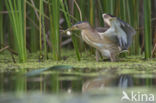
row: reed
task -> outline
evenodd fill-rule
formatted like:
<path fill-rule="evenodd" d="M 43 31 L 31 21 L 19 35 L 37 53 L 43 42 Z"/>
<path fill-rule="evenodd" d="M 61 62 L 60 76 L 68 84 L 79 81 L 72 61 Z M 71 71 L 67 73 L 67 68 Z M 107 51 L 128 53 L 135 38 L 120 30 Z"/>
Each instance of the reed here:
<path fill-rule="evenodd" d="M 68 4 L 67 5 L 67 0 L 64 2 L 62 1 L 64 0 L 60 0 L 60 3 L 63 13 L 64 14 L 67 25 L 67 27 L 71 27 L 72 26 L 71 22 L 71 18 L 69 14 L 68 15 L 69 11 Z M 80 54 L 79 50 L 78 41 L 76 40 L 78 40 L 76 36 L 74 35 L 72 35 L 72 40 L 73 44 L 77 57 L 78 60 L 80 60 Z"/>
<path fill-rule="evenodd" d="M 30 51 L 33 52 L 37 52 L 39 49 L 39 35 L 38 37 L 39 30 L 39 25 L 38 27 L 39 23 L 37 17 L 34 10 L 30 5 L 28 9 L 29 9 L 29 15 L 27 16 L 28 22 L 30 28 L 29 33 L 30 33 L 29 37 L 30 43 Z M 38 3 L 35 2 L 35 7 L 37 8 L 38 7 Z"/>
<path fill-rule="evenodd" d="M 44 20 L 45 22 L 44 15 L 41 14 L 44 14 L 44 1 L 42 0 L 40 0 L 40 11 L 39 14 L 40 12 L 39 21 L 39 25 L 40 39 L 40 55 L 44 55 L 45 59 L 47 59 L 47 51 L 46 38 L 45 25 L 45 24 Z M 43 42 L 43 47 L 42 44 L 42 40 Z M 56 58 L 54 59 L 58 59 L 60 58 Z M 56 43 L 59 42 L 58 40 Z M 43 41 L 42 39 L 43 37 Z M 42 52 L 43 50 L 43 54 Z"/>
<path fill-rule="evenodd" d="M 58 78 L 59 74 L 58 73 L 54 73 L 56 74 L 52 74 L 50 77 L 52 78 L 50 78 L 52 85 L 51 83 L 51 87 L 50 87 L 52 92 L 55 93 L 59 93 L 60 86 L 59 88 L 60 83 Z"/>
<path fill-rule="evenodd" d="M 95 23 L 95 0 L 89 0 L 89 21 L 91 25 L 94 25 Z"/>
<path fill-rule="evenodd" d="M 4 44 L 4 40 L 3 29 L 4 29 L 3 26 L 3 16 L 4 16 L 1 12 L 0 14 L 0 50 L 3 46 L 1 45 Z M 4 5 L 1 5 L 0 7 L 0 11 L 3 11 L 4 9 Z M 3 4 L 4 1 L 2 0 L 0 0 L 0 4 Z"/>
<path fill-rule="evenodd" d="M 0 76 L 0 92 L 2 93 L 4 90 L 4 84 L 3 79 L 4 81 L 4 74 L 3 74 L 1 75 Z"/>
<path fill-rule="evenodd" d="M 59 25 L 59 21 L 60 17 L 59 19 L 60 13 L 60 1 L 58 0 L 49 0 L 49 7 L 50 21 L 50 37 L 52 45 L 52 50 L 53 48 L 52 52 L 54 61 L 55 60 L 60 60 L 61 55 L 60 52 L 61 54 L 60 49 L 60 40 Z"/>
<path fill-rule="evenodd" d="M 140 46 L 140 40 L 145 42 L 141 45 L 145 45 L 144 51 L 146 60 L 151 57 L 152 48 L 152 44 L 151 11 L 151 0 L 143 0 L 144 10 L 144 14 L 141 14 L 139 9 L 141 4 L 141 0 L 87 0 L 87 2 L 84 0 L 69 0 L 73 2 L 72 3 L 67 0 L 40 0 L 37 2 L 34 0 L 0 0 L 0 4 L 7 4 L 0 6 L 0 48 L 2 48 L 2 44 L 8 44 L 10 47 L 18 52 L 20 62 L 25 62 L 27 58 L 26 47 L 26 43 L 28 49 L 32 52 L 36 53 L 36 52 L 40 51 L 40 56 L 47 58 L 48 48 L 50 46 L 54 61 L 55 60 L 61 60 L 61 48 L 60 44 L 61 40 L 60 41 L 61 35 L 60 28 L 63 30 L 69 28 L 74 24 L 80 21 L 88 21 L 93 26 L 104 26 L 104 22 L 101 15 L 105 13 L 111 14 L 120 18 L 124 21 L 128 23 L 138 31 L 134 37 L 132 45 L 130 49 L 130 55 L 142 55 L 141 52 L 142 47 Z M 80 60 L 81 55 L 81 51 L 86 50 L 86 45 L 84 45 L 80 38 L 78 38 L 77 32 L 73 32 L 73 35 L 71 36 L 73 45 L 76 53 L 77 59 Z M 144 23 L 145 21 L 144 28 L 139 28 L 139 16 L 145 16 Z M 141 36 L 139 30 L 144 30 L 145 34 L 144 35 L 144 40 L 141 40 Z M 60 15 L 65 21 L 61 26 L 59 23 L 60 19 Z M 5 7 L 8 11 L 8 16 L 1 12 L 5 12 Z M 49 11 L 46 11 L 46 5 L 50 6 L 49 7 Z M 48 35 L 47 31 L 50 31 L 50 34 Z M 50 42 L 47 37 L 50 36 Z M 89 51 L 94 52 L 94 50 L 92 49 Z M 7 21 L 9 16 L 9 22 Z M 49 20 L 49 24 L 47 23 Z"/>
<path fill-rule="evenodd" d="M 136 36 L 135 34 L 134 39 L 131 47 L 130 50 L 131 51 L 130 54 L 135 55 L 140 55 L 141 53 L 140 41 L 139 37 L 140 39 L 139 26 L 139 1 L 137 0 L 129 0 L 128 3 L 130 5 L 127 5 L 128 9 L 128 14 L 129 20 L 128 20 L 130 25 L 132 25 L 136 30 Z"/>
<path fill-rule="evenodd" d="M 101 0 L 102 4 L 103 12 L 113 15 L 115 11 L 115 5 L 117 1 L 115 0 Z"/>
<path fill-rule="evenodd" d="M 82 0 L 76 0 L 79 1 L 79 6 L 81 10 L 82 16 L 82 20 L 85 20 L 86 12 L 87 12 L 86 8 L 87 4 L 86 6 L 86 1 Z"/>
<path fill-rule="evenodd" d="M 137 55 L 135 54 L 139 55 L 141 52 L 141 48 L 139 44 L 139 30 L 138 32 L 139 26 L 139 1 L 133 0 L 118 0 L 115 6 L 115 15 L 122 19 L 124 21 L 128 23 L 134 28 L 135 28 L 137 32 L 135 36 L 134 35 L 134 39 L 131 48 L 130 46 L 130 51 L 129 55 Z M 126 57 L 125 53 L 123 56 L 125 55 Z"/>
<path fill-rule="evenodd" d="M 80 21 L 84 21 L 84 19 L 85 11 L 86 11 L 84 7 L 85 7 L 85 1 L 83 0 L 74 0 L 74 13 L 73 11 L 74 18 L 75 16 L 78 20 L 80 23 Z M 80 43 L 79 48 L 79 52 L 84 51 L 85 47 L 83 40 L 80 38 L 76 38 L 75 36 L 75 40 L 76 40 L 79 45 Z M 77 20 L 76 22 L 72 22 L 73 24 L 77 23 Z M 78 32 L 74 34 L 78 34 L 81 32 Z"/>
<path fill-rule="evenodd" d="M 97 2 L 98 6 L 97 10 L 98 14 L 98 20 L 100 21 L 98 21 L 102 27 L 104 24 L 104 22 L 102 16 L 103 13 L 107 13 L 113 15 L 114 15 L 116 11 L 115 12 L 116 8 L 115 10 L 115 4 L 118 3 L 116 0 L 98 0 Z"/>
<path fill-rule="evenodd" d="M 25 76 L 22 75 L 25 75 L 25 71 L 23 69 L 22 71 L 15 73 L 17 79 L 16 80 L 14 85 L 13 83 L 15 91 L 15 92 L 17 95 L 21 95 L 21 93 L 25 92 L 27 89 L 26 84 L 27 86 L 27 81 L 26 83 L 27 80 Z"/>
<path fill-rule="evenodd" d="M 9 11 L 9 16 L 12 27 L 12 28 L 14 35 L 15 40 L 14 42 L 17 48 L 17 50 L 19 57 L 19 62 L 25 62 L 27 57 L 26 52 L 26 29 L 25 25 L 26 25 L 25 19 L 26 21 L 25 15 L 26 11 L 25 7 L 26 9 L 25 2 L 26 4 L 25 0 L 5 0 L 7 10 Z"/>
<path fill-rule="evenodd" d="M 144 32 L 145 33 L 144 36 L 145 40 L 144 38 L 145 44 L 145 58 L 147 59 L 151 57 L 152 48 L 151 50 L 152 42 L 151 27 L 151 0 L 144 0 L 144 19 L 145 17 L 144 22 L 144 29 L 145 27 Z"/>

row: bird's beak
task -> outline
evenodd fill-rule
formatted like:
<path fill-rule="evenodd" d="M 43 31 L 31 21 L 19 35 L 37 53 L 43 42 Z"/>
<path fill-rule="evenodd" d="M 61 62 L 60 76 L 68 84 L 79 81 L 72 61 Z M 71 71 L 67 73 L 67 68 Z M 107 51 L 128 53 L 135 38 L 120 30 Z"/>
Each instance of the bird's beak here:
<path fill-rule="evenodd" d="M 77 30 L 78 30 L 77 26 L 75 25 L 74 25 L 66 30 L 70 31 Z"/>
<path fill-rule="evenodd" d="M 65 30 L 64 32 L 68 34 L 68 36 L 71 32 L 70 31 L 78 30 L 77 26 L 75 25 L 73 25 L 73 26 Z"/>

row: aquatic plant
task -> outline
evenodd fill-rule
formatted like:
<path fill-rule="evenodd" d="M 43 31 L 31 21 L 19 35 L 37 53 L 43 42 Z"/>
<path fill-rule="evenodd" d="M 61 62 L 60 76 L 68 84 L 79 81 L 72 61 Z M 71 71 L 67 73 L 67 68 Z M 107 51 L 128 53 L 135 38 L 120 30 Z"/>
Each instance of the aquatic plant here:
<path fill-rule="evenodd" d="M 26 52 L 26 0 L 5 0 L 7 10 L 9 11 L 9 16 L 12 27 L 12 28 L 14 35 L 15 40 L 14 42 L 17 48 L 18 56 L 19 54 L 19 62 L 25 62 L 27 57 Z"/>
<path fill-rule="evenodd" d="M 4 16 L 1 12 L 0 15 L 0 48 L 2 48 L 2 45 L 4 42 L 3 27 L 3 16 Z M 3 11 L 4 7 L 4 5 L 0 6 L 0 11 Z M 2 0 L 0 0 L 0 4 L 3 4 L 4 1 Z"/>
<path fill-rule="evenodd" d="M 152 37 L 151 32 L 152 34 L 151 29 L 151 1 L 149 0 L 144 0 L 144 15 L 145 19 L 144 23 L 146 23 L 144 25 L 145 29 L 144 30 L 145 34 L 144 34 L 145 48 L 145 58 L 147 59 L 151 57 L 152 49 Z"/>
<path fill-rule="evenodd" d="M 71 22 L 71 18 L 69 13 L 69 9 L 68 6 L 67 1 L 63 2 L 63 0 L 60 0 L 60 4 L 62 9 L 63 14 L 64 14 L 67 25 L 67 27 L 71 27 L 72 26 Z M 73 46 L 74 46 L 77 57 L 78 60 L 80 60 L 80 56 L 79 49 L 78 40 L 75 35 L 72 35 Z"/>
<path fill-rule="evenodd" d="M 50 37 L 52 45 L 52 49 L 53 59 L 58 60 L 59 60 L 61 56 L 60 47 L 60 39 L 59 26 L 60 12 L 60 1 L 58 0 L 49 0 L 49 8 L 50 22 Z"/>
<path fill-rule="evenodd" d="M 44 54 L 45 59 L 47 59 L 47 47 L 46 38 L 45 25 L 45 21 L 43 13 L 44 15 L 44 1 L 42 0 L 40 0 L 40 6 L 39 19 L 39 26 L 40 40 L 40 55 L 43 55 Z M 43 39 L 43 47 L 42 44 L 42 37 Z M 56 58 L 54 59 L 58 59 L 60 58 Z M 58 40 L 56 43 L 59 42 Z M 52 29 L 57 29 L 55 28 L 54 28 Z M 53 55 L 58 55 L 56 54 L 55 54 Z M 55 53 L 54 50 L 53 52 Z M 43 53 L 42 52 L 43 50 Z"/>
<path fill-rule="evenodd" d="M 40 0 L 38 3 L 34 0 L 0 0 L 0 4 L 6 4 L 0 6 L 0 48 L 3 48 L 5 46 L 9 46 L 10 49 L 12 49 L 18 53 L 20 62 L 25 62 L 27 57 L 26 51 L 28 50 L 31 52 L 35 53 L 39 52 L 40 59 L 44 58 L 45 60 L 47 57 L 47 53 L 50 52 L 54 55 L 51 57 L 55 60 L 61 60 L 61 48 L 65 48 L 60 45 L 65 39 L 71 37 L 64 36 L 64 32 L 61 32 L 70 27 L 74 24 L 80 21 L 87 21 L 93 26 L 105 26 L 102 17 L 102 13 L 106 13 L 111 14 L 118 17 L 131 25 L 135 28 L 137 32 L 134 38 L 132 45 L 130 49 L 129 55 L 145 55 L 146 59 L 151 57 L 153 36 L 152 31 L 151 17 L 151 13 L 155 11 L 155 9 L 151 10 L 151 3 L 155 4 L 155 1 L 139 0 L 88 0 L 88 3 L 84 0 Z M 72 39 L 72 43 L 70 42 L 68 47 L 75 49 L 76 55 L 78 60 L 80 60 L 82 52 L 88 49 L 92 52 L 95 51 L 91 48 L 88 48 L 82 40 L 78 32 L 73 32 Z M 139 23 L 145 21 L 144 25 Z M 144 16 L 143 20 L 139 18 Z M 142 6 L 145 10 L 143 12 Z M 8 23 L 8 16 L 10 21 Z M 8 12 L 4 11 L 7 9 Z M 60 21 L 63 20 L 63 22 Z M 144 32 L 139 31 L 145 31 Z M 49 39 L 50 36 L 50 41 Z"/>

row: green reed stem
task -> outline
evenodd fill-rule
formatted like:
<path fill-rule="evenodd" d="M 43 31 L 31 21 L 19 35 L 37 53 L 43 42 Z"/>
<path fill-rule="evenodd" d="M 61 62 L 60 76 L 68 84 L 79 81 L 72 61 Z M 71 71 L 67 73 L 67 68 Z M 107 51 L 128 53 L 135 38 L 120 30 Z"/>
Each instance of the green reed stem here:
<path fill-rule="evenodd" d="M 41 52 L 40 50 L 41 54 L 42 54 L 42 49 L 45 49 L 43 50 L 44 52 L 45 60 L 47 57 L 47 51 L 46 38 L 45 27 L 44 16 L 41 14 L 44 14 L 44 1 L 42 0 L 40 0 L 40 16 L 39 21 L 40 27 L 39 31 L 40 29 L 40 48 Z M 42 34 L 43 36 L 43 48 L 42 46 Z"/>
<path fill-rule="evenodd" d="M 115 11 L 115 8 L 116 0 L 103 0 L 101 1 L 102 3 L 103 10 L 105 13 L 112 14 L 113 15 Z"/>
<path fill-rule="evenodd" d="M 21 0 L 5 0 L 6 5 L 7 9 L 9 12 L 9 16 L 13 30 L 14 34 L 15 41 L 14 42 L 18 50 L 17 53 L 18 51 L 19 57 L 19 62 L 25 62 L 26 60 L 26 36 L 24 28 L 25 30 L 26 26 L 25 28 L 26 23 L 25 25 L 26 22 L 25 19 L 26 19 L 24 15 L 25 15 L 26 10 L 25 7 L 26 7 L 25 5 L 25 1 Z"/>
<path fill-rule="evenodd" d="M 68 11 L 69 13 L 67 2 L 67 0 L 63 3 L 63 0 L 60 0 L 60 4 L 62 9 L 62 11 L 65 17 L 66 23 L 67 21 L 67 26 L 70 27 L 72 26 L 71 21 L 70 15 L 67 14 Z M 76 54 L 78 60 L 80 60 L 80 56 L 78 43 L 77 38 L 75 35 L 72 35 L 72 40 L 73 44 Z M 64 5 L 65 5 L 65 6 L 64 7 Z"/>
<path fill-rule="evenodd" d="M 89 15 L 90 15 L 89 18 L 90 24 L 93 25 L 95 24 L 95 0 L 89 0 L 89 10 L 90 8 Z"/>
<path fill-rule="evenodd" d="M 60 13 L 60 1 L 58 0 L 49 0 L 49 7 L 50 21 L 50 27 L 51 25 L 50 29 L 51 33 L 50 36 L 52 44 L 52 47 L 53 51 L 52 49 L 53 59 L 58 60 L 59 60 L 61 56 L 60 52 L 61 54 L 60 49 L 60 41 L 59 26 L 59 21 L 60 17 L 59 19 Z"/>
<path fill-rule="evenodd" d="M 37 52 L 39 48 L 39 42 L 38 27 L 38 22 L 34 9 L 31 7 L 29 7 L 30 14 L 29 17 L 31 17 L 27 20 L 29 20 L 28 24 L 29 22 L 30 30 L 30 38 L 29 36 L 30 42 L 30 48 L 31 52 Z"/>
<path fill-rule="evenodd" d="M 85 18 L 86 12 L 86 4 L 85 6 L 86 2 L 85 0 L 79 0 L 79 5 L 81 10 L 82 16 L 82 20 L 86 19 Z"/>
<path fill-rule="evenodd" d="M 144 36 L 145 40 L 144 38 L 145 44 L 145 58 L 147 59 L 151 57 L 151 48 L 152 42 L 151 27 L 151 0 L 144 0 L 144 18 L 145 16 L 144 24 L 145 22 L 144 26 L 145 30 L 144 28 L 144 34 L 145 32 Z"/>
<path fill-rule="evenodd" d="M 4 44 L 4 40 L 3 27 L 3 14 L 0 14 L 0 48 L 2 48 L 2 44 Z M 2 5 L 0 7 L 0 11 L 3 11 L 4 6 Z M 2 3 L 5 1 L 1 0 L 0 0 L 0 4 L 4 4 Z"/>
<path fill-rule="evenodd" d="M 139 34 L 139 0 L 128 0 L 130 1 L 129 5 L 130 4 L 129 6 L 131 6 L 131 10 L 130 8 L 131 12 L 132 15 L 130 16 L 131 20 L 130 23 L 136 30 L 137 31 L 135 37 L 134 35 L 134 40 L 132 45 L 133 49 L 133 50 L 132 54 L 136 55 L 140 55 L 141 53 L 140 41 L 138 40 L 140 40 L 139 37 L 140 39 Z"/>
<path fill-rule="evenodd" d="M 26 77 L 22 75 L 25 75 L 25 71 L 21 71 L 16 73 L 15 74 L 16 78 L 17 78 L 14 85 L 15 91 L 17 94 L 18 95 L 19 95 L 24 92 L 26 92 L 26 88 L 27 90 L 26 85 L 27 85 L 26 81 Z"/>

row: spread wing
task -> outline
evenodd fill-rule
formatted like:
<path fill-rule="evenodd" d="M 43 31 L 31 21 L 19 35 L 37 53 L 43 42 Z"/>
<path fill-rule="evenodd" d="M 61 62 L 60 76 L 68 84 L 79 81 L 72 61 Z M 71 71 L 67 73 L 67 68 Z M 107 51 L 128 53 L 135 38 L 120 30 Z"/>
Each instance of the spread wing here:
<path fill-rule="evenodd" d="M 109 27 L 97 27 L 95 28 L 99 33 L 103 33 L 109 29 Z"/>
<path fill-rule="evenodd" d="M 102 36 L 106 36 L 110 38 L 113 42 L 118 44 L 121 49 L 124 50 L 128 49 L 132 42 L 132 38 L 133 36 L 136 32 L 129 24 L 117 18 L 116 21 L 115 25 L 114 23 L 115 26 L 105 27 L 100 27 L 96 28 L 97 32 Z"/>
<path fill-rule="evenodd" d="M 111 32 L 112 32 L 112 31 L 109 26 L 104 26 L 106 27 L 96 27 L 95 29 L 101 37 L 106 37 L 113 41 L 114 43 L 118 43 L 118 41 L 117 36 L 113 33 L 109 33 Z M 113 30 L 113 32 L 114 32 L 114 31 Z"/>
<path fill-rule="evenodd" d="M 127 42 L 124 48 L 123 46 L 123 49 L 128 49 L 128 48 L 131 44 L 132 43 L 133 35 L 137 34 L 136 33 L 135 29 L 132 27 L 127 23 L 119 19 L 116 19 L 119 21 L 121 29 L 126 33 Z"/>

